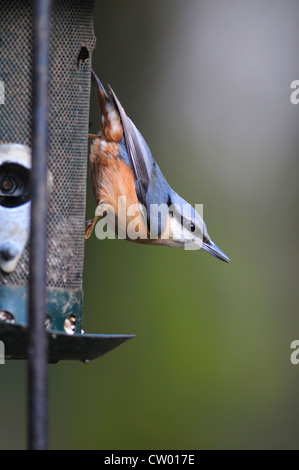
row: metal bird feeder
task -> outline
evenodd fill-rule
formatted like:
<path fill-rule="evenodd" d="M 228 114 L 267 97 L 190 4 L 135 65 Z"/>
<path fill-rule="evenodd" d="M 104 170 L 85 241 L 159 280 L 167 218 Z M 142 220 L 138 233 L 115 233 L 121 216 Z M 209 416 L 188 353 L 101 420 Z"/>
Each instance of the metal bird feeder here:
<path fill-rule="evenodd" d="M 94 0 L 53 0 L 50 21 L 48 88 L 48 156 L 45 193 L 48 193 L 47 217 L 47 251 L 45 279 L 46 289 L 46 316 L 44 320 L 48 343 L 48 361 L 53 362 L 64 359 L 74 359 L 88 361 L 106 353 L 131 337 L 127 335 L 96 335 L 84 334 L 82 330 L 83 308 L 83 274 L 88 135 L 91 58 L 95 43 L 93 28 Z M 34 2 L 26 0 L 2 0 L 0 4 L 0 100 L 0 173 L 0 339 L 5 345 L 6 359 L 28 358 L 28 321 L 29 311 L 30 263 L 32 239 L 30 235 L 30 212 L 34 191 L 30 193 L 32 147 L 34 143 L 32 120 L 33 110 L 32 92 L 34 88 L 33 71 L 35 49 L 32 30 L 34 21 Z"/>
<path fill-rule="evenodd" d="M 30 449 L 46 449 L 48 445 L 48 384 L 47 363 L 67 359 L 87 362 L 104 354 L 129 339 L 132 335 L 84 334 L 82 329 L 83 311 L 83 276 L 87 162 L 91 60 L 95 42 L 93 27 L 94 0 L 1 0 L 0 5 L 0 342 L 5 345 L 5 359 L 28 359 L 28 444 Z"/>

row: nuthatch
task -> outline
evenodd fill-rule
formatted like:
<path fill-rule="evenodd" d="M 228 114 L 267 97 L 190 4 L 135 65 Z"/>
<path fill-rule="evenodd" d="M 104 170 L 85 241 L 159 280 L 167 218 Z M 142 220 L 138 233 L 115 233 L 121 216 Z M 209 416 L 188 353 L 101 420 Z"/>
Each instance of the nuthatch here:
<path fill-rule="evenodd" d="M 107 219 L 114 222 L 115 232 L 121 237 L 138 243 L 162 245 L 174 247 L 184 247 L 188 249 L 197 249 L 201 248 L 221 260 L 229 262 L 229 258 L 213 243 L 208 234 L 206 226 L 202 218 L 189 203 L 184 200 L 170 187 L 149 150 L 148 146 L 141 134 L 127 115 L 112 89 L 108 95 L 96 74 L 92 71 L 92 79 L 96 88 L 98 100 L 102 116 L 102 130 L 95 138 L 91 149 L 90 162 L 91 181 L 93 193 L 97 205 L 94 221 L 87 225 L 85 239 L 89 238 L 99 216 L 107 215 Z M 128 228 L 132 221 L 132 217 L 136 217 L 134 227 L 138 229 L 138 237 L 130 235 Z M 127 207 L 134 207 L 133 211 L 126 211 Z"/>

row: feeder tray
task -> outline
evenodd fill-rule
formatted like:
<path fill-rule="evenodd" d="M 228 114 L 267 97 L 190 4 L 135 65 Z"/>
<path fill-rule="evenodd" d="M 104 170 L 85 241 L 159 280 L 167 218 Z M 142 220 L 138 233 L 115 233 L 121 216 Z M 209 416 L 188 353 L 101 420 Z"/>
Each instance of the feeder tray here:
<path fill-rule="evenodd" d="M 52 363 L 62 360 L 78 360 L 87 363 L 109 352 L 133 336 L 127 335 L 110 335 L 100 334 L 96 335 L 86 334 L 74 334 L 73 337 L 51 329 L 48 333 L 48 360 Z M 28 328 L 24 326 L 0 323 L 0 337 L 5 345 L 5 359 L 27 359 L 28 339 Z"/>
<path fill-rule="evenodd" d="M 135 335 L 103 334 L 85 334 L 82 330 L 82 298 L 77 291 L 73 292 L 61 289 L 49 289 L 47 293 L 47 316 L 45 326 L 47 330 L 49 343 L 48 352 L 48 360 L 53 363 L 62 360 L 79 360 L 86 363 L 107 353 L 134 336 Z M 15 287 L 0 286 L 0 340 L 5 344 L 5 359 L 27 359 L 28 341 L 27 312 L 28 298 L 27 287 Z M 63 305 L 63 311 L 59 310 Z"/>

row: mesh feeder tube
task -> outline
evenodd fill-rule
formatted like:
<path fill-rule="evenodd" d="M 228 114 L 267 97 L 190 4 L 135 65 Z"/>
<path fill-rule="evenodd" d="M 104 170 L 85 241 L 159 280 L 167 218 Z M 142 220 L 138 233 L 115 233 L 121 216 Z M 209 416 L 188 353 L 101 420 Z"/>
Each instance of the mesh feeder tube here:
<path fill-rule="evenodd" d="M 47 185 L 48 189 L 45 287 L 46 307 L 45 327 L 48 331 L 49 361 L 54 362 L 63 359 L 91 360 L 111 350 L 133 335 L 123 335 L 83 334 L 83 277 L 86 192 L 87 175 L 90 83 L 92 53 L 96 42 L 93 30 L 94 0 L 52 0 L 49 53 Z M 28 341 L 28 304 L 30 255 L 29 218 L 31 199 L 27 189 L 31 171 L 32 145 L 32 124 L 33 104 L 32 99 L 33 71 L 33 1 L 23 0 L 1 0 L 0 5 L 0 73 L 1 97 L 4 91 L 4 103 L 0 105 L 0 217 L 6 224 L 0 224 L 0 338 L 5 344 L 6 358 L 26 358 Z M 15 227 L 21 222 L 20 239 L 14 240 L 8 229 L 10 224 Z M 24 158 L 23 162 L 16 160 L 17 148 Z M 4 258 L 10 258 L 8 270 Z"/>

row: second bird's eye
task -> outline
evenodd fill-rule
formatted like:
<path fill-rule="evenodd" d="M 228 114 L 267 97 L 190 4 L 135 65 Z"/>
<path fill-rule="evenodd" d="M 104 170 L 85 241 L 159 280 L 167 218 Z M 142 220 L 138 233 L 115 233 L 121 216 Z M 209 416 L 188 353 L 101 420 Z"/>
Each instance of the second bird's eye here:
<path fill-rule="evenodd" d="M 191 232 L 195 232 L 195 223 L 193 222 L 190 223 L 190 228 Z"/>

